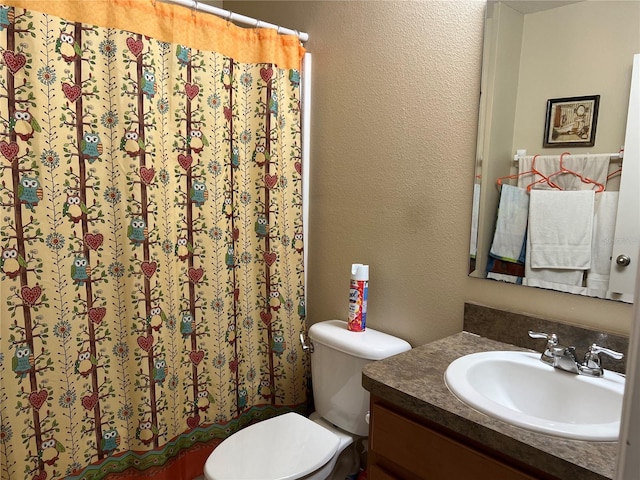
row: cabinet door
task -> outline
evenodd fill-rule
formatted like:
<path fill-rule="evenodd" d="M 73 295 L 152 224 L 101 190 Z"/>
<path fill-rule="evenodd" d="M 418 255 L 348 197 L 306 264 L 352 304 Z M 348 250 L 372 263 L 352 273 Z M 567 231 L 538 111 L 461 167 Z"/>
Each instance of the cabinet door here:
<path fill-rule="evenodd" d="M 640 261 L 640 246 L 637 241 L 640 236 L 640 182 L 640 116 L 640 54 L 634 55 L 628 114 L 625 138 L 623 166 L 620 181 L 620 189 L 610 275 L 609 291 L 619 295 L 613 298 L 632 302 L 637 278 L 638 265 Z M 616 259 L 622 255 L 627 256 L 630 260 L 628 266 L 617 264 Z"/>
<path fill-rule="evenodd" d="M 392 475 L 388 473 L 381 468 L 376 465 L 372 465 L 368 470 L 367 476 L 368 480 L 401 480 L 400 478 Z"/>
<path fill-rule="evenodd" d="M 472 478 L 476 480 L 534 480 L 534 478 L 469 447 L 413 421 L 380 405 L 373 403 L 372 408 L 372 431 L 370 441 L 370 446 L 375 461 L 384 469 L 383 474 L 388 476 L 376 476 L 376 479 L 394 479 L 387 472 L 397 473 L 399 478 L 444 479 Z M 375 462 L 370 468 L 377 466 Z M 400 467 L 394 470 L 394 466 Z"/>

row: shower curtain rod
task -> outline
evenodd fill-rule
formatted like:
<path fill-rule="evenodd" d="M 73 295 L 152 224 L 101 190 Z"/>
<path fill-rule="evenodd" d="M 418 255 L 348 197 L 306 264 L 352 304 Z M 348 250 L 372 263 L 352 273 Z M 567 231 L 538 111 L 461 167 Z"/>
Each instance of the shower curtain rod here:
<path fill-rule="evenodd" d="M 280 34 L 296 35 L 302 43 L 308 41 L 308 33 L 302 32 L 286 28 L 239 14 L 203 3 L 195 0 L 158 0 L 167 3 L 172 3 L 184 6 L 200 11 L 212 14 L 223 18 L 229 21 L 254 27 L 267 28 L 275 29 Z"/>
<path fill-rule="evenodd" d="M 611 160 L 622 160 L 624 157 L 624 147 L 621 148 L 618 152 L 605 154 L 605 155 L 609 155 Z M 514 161 L 517 162 L 523 157 L 527 155 L 526 150 L 517 150 L 514 156 Z M 579 153 L 576 155 L 597 155 L 599 154 L 583 153 Z M 556 156 L 560 156 L 557 153 Z"/>

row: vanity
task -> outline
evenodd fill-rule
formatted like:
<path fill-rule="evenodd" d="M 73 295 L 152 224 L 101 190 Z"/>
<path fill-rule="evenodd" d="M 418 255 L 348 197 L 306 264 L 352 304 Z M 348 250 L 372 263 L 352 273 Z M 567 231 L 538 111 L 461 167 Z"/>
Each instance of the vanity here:
<path fill-rule="evenodd" d="M 370 480 L 446 478 L 501 479 L 612 479 L 614 474 L 618 442 L 595 442 L 571 440 L 526 430 L 476 411 L 462 402 L 451 393 L 445 384 L 444 375 L 449 364 L 458 358 L 472 353 L 490 351 L 539 351 L 543 345 L 527 337 L 527 330 L 553 331 L 580 350 L 595 342 L 627 353 L 627 337 L 603 334 L 584 329 L 466 303 L 464 331 L 387 359 L 369 364 L 363 370 L 363 387 L 371 393 L 371 411 L 368 468 Z M 624 372 L 624 360 L 602 359 L 606 369 Z"/>

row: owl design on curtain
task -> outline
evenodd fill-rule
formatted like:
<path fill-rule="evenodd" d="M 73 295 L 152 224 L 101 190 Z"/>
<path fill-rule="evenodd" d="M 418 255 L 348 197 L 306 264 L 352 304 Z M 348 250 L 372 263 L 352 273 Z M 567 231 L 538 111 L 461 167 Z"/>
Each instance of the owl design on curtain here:
<path fill-rule="evenodd" d="M 83 139 L 81 142 L 81 150 L 83 155 L 88 159 L 89 163 L 93 163 L 103 152 L 103 146 L 97 133 L 85 132 Z"/>
<path fill-rule="evenodd" d="M 38 133 L 41 132 L 41 128 L 37 121 L 28 110 L 16 110 L 13 117 L 9 123 L 9 128 L 14 131 L 19 138 L 25 142 L 33 138 L 34 132 Z"/>
<path fill-rule="evenodd" d="M 35 364 L 35 359 L 29 345 L 20 345 L 22 346 L 17 346 L 12 361 L 12 369 L 16 376 L 22 379 L 25 378 L 32 369 Z"/>
<path fill-rule="evenodd" d="M 62 31 L 55 45 L 55 51 L 61 55 L 64 60 L 68 63 L 73 62 L 77 56 L 81 56 L 82 53 L 79 45 L 76 41 L 74 36 L 72 34 Z"/>
<path fill-rule="evenodd" d="M 37 178 L 32 178 L 24 176 L 20 179 L 20 184 L 18 188 L 18 195 L 21 203 L 26 205 L 29 210 L 33 210 L 43 198 L 43 191 Z"/>
<path fill-rule="evenodd" d="M 12 279 L 16 278 L 19 274 L 22 268 L 25 268 L 27 265 L 24 259 L 15 247 L 6 248 L 2 251 L 2 255 L 0 261 L 0 267 L 5 275 Z"/>
<path fill-rule="evenodd" d="M 63 215 L 69 216 L 69 217 L 74 223 L 78 223 L 88 212 L 88 210 L 86 206 L 79 196 L 75 195 L 71 195 L 67 194 L 67 199 L 63 206 Z"/>
<path fill-rule="evenodd" d="M 190 198 L 193 203 L 198 207 L 202 207 L 205 202 L 208 198 L 208 193 L 206 184 L 202 182 L 198 181 L 194 181 L 193 185 L 190 192 Z"/>

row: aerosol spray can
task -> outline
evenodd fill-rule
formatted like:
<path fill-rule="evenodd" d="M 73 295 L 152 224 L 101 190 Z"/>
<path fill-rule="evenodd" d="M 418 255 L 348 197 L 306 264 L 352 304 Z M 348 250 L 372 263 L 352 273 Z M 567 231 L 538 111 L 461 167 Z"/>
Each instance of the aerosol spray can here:
<path fill-rule="evenodd" d="M 353 264 L 351 268 L 351 275 L 349 301 L 348 330 L 358 332 L 364 331 L 366 327 L 366 319 L 369 273 L 369 266 L 361 264 Z"/>

